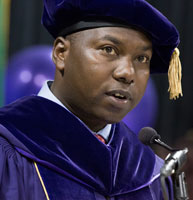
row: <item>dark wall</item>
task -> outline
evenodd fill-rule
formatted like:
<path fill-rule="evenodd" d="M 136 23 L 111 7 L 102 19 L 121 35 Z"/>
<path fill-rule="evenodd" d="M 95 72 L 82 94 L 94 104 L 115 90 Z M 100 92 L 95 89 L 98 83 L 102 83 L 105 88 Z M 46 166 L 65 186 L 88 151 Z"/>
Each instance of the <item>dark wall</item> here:
<path fill-rule="evenodd" d="M 181 52 L 181 58 L 183 69 L 183 91 L 184 97 L 178 100 L 174 101 L 169 100 L 169 96 L 167 92 L 168 86 L 167 75 L 154 75 L 153 78 L 158 89 L 159 101 L 160 105 L 158 118 L 156 128 L 162 136 L 163 140 L 165 140 L 169 143 L 171 143 L 178 137 L 186 133 L 189 128 L 193 127 L 193 109 L 192 105 L 193 99 L 193 82 L 192 78 L 193 72 L 193 23 L 193 0 L 163 0 L 159 1 L 155 0 L 149 0 L 149 2 L 157 8 L 175 24 L 181 35 L 181 43 L 179 47 Z M 45 31 L 40 22 L 42 10 L 42 0 L 12 0 L 11 17 L 11 27 L 10 42 L 9 55 L 11 56 L 16 52 L 31 45 L 42 44 L 52 44 L 53 40 L 49 34 Z"/>
<path fill-rule="evenodd" d="M 54 43 L 52 38 L 43 27 L 41 24 L 41 18 L 43 6 L 43 0 L 13 0 L 11 6 L 11 20 L 10 35 L 9 54 L 10 56 L 16 52 L 31 45 L 42 44 L 50 44 Z"/>

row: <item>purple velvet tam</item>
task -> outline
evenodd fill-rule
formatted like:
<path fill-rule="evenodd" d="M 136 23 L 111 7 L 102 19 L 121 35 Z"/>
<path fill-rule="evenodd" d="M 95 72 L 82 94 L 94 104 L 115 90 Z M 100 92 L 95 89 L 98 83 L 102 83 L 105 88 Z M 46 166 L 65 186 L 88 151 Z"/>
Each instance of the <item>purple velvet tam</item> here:
<path fill-rule="evenodd" d="M 169 64 L 171 56 L 174 50 L 179 44 L 179 33 L 175 27 L 166 17 L 144 0 L 53 0 L 44 0 L 44 9 L 42 19 L 43 24 L 51 35 L 55 38 L 58 36 L 64 36 L 69 34 L 87 29 L 101 27 L 115 27 L 113 26 L 122 27 L 135 27 L 147 33 L 151 38 L 153 46 L 153 54 L 151 62 L 151 73 L 163 73 L 168 71 Z"/>

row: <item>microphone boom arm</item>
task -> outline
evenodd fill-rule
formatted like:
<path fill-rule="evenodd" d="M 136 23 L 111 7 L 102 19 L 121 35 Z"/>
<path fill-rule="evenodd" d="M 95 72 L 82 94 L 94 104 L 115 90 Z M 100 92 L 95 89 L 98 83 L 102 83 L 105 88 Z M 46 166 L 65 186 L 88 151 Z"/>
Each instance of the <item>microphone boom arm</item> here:
<path fill-rule="evenodd" d="M 155 143 L 161 146 L 162 147 L 166 148 L 168 150 L 173 152 L 179 150 L 177 149 L 171 148 L 170 146 L 163 142 L 159 139 L 153 139 L 155 140 L 151 143 Z"/>
<path fill-rule="evenodd" d="M 161 169 L 160 172 L 161 179 L 163 192 L 164 194 L 164 199 L 169 199 L 166 197 L 166 193 L 165 184 L 164 182 L 166 177 L 171 176 L 173 180 L 174 197 L 175 195 L 176 200 L 187 200 L 189 199 L 187 191 L 187 186 L 185 178 L 185 174 L 186 173 L 182 172 L 182 168 L 184 165 L 187 158 L 187 154 L 188 150 L 186 147 L 185 149 L 181 150 L 168 154 L 168 155 L 165 160 L 165 163 Z"/>

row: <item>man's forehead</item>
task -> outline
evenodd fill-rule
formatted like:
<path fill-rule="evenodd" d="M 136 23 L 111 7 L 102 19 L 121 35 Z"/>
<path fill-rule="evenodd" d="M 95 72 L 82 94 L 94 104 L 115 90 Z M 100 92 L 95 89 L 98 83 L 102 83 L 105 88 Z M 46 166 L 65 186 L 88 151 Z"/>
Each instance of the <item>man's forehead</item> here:
<path fill-rule="evenodd" d="M 82 31 L 81 31 L 77 33 L 71 34 L 75 36 L 78 35 L 80 35 L 85 38 L 87 39 L 91 39 L 97 41 L 109 41 L 116 45 L 125 45 L 125 41 L 126 42 L 126 46 L 129 41 L 130 40 L 134 40 L 135 38 L 140 39 L 142 39 L 139 41 L 144 41 L 147 47 L 143 47 L 147 49 L 147 50 L 152 48 L 152 44 L 151 39 L 148 35 L 138 29 L 130 27 L 126 28 L 120 27 L 102 27 L 98 28 L 90 29 Z"/>

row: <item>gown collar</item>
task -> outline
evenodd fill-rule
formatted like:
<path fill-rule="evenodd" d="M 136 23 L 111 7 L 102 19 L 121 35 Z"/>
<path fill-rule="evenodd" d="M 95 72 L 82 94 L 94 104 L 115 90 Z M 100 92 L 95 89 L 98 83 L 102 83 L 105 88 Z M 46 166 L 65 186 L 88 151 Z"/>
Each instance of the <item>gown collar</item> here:
<path fill-rule="evenodd" d="M 45 98 L 56 103 L 65 109 L 72 114 L 70 110 L 54 95 L 50 89 L 51 85 L 54 82 L 52 81 L 45 81 L 43 85 L 38 94 L 38 96 Z M 110 133 L 112 125 L 111 124 L 107 124 L 104 128 L 99 131 L 95 133 L 93 131 L 93 134 L 100 134 L 107 142 L 109 139 Z M 80 123 L 83 123 L 78 117 L 76 118 L 82 122 Z M 90 131 L 92 132 L 91 129 Z"/>
<path fill-rule="evenodd" d="M 26 148 L 17 145 L 17 149 L 22 154 L 61 174 L 70 178 L 98 192 L 109 196 L 122 194 L 134 191 L 144 187 L 151 183 L 155 164 L 155 155 L 149 148 L 141 144 L 136 135 L 123 123 L 114 124 L 111 130 L 111 138 L 107 145 L 104 144 L 95 137 L 86 126 L 73 115 L 57 104 L 44 98 L 36 96 L 31 96 L 20 99 L 12 104 L 0 109 L 0 123 L 10 131 Z"/>

